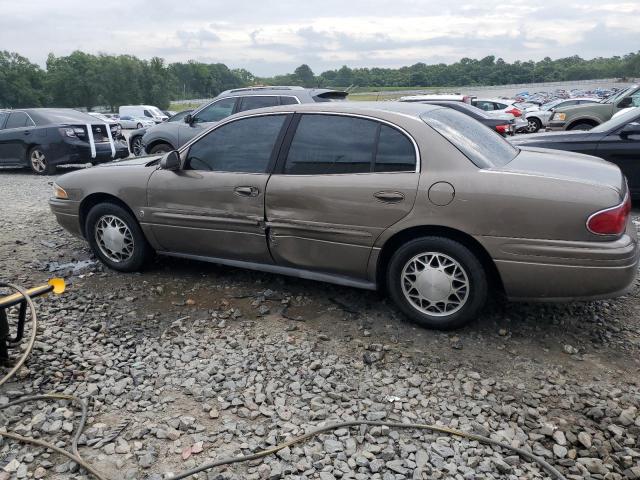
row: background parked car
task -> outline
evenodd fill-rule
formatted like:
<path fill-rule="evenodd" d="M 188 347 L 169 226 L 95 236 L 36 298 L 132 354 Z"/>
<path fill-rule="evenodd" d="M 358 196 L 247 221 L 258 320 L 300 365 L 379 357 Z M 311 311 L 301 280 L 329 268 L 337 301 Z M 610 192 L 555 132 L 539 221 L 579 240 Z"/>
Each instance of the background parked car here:
<path fill-rule="evenodd" d="M 330 89 L 310 89 L 293 86 L 279 86 L 277 87 L 252 87 L 229 90 L 222 93 L 212 101 L 195 110 L 192 114 L 185 116 L 184 122 L 168 122 L 147 131 L 142 140 L 143 146 L 147 153 L 160 153 L 170 151 L 178 148 L 215 123 L 234 113 L 265 107 L 304 103 L 327 102 L 345 99 L 349 93 Z"/>
<path fill-rule="evenodd" d="M 415 95 L 404 96 L 400 97 L 399 101 L 404 102 L 412 102 L 435 101 L 450 101 L 461 102 L 470 104 L 472 100 L 476 98 L 475 96 L 456 94 L 419 94 Z"/>
<path fill-rule="evenodd" d="M 129 136 L 129 147 L 132 154 L 136 156 L 140 156 L 145 154 L 144 148 L 142 143 L 142 139 L 144 135 L 147 131 L 148 127 L 137 129 L 131 132 Z M 188 109 L 175 114 L 166 121 L 169 122 L 183 122 L 186 115 L 191 113 L 194 110 Z"/>
<path fill-rule="evenodd" d="M 473 118 L 493 130 L 503 135 L 513 135 L 515 132 L 515 121 L 512 115 L 505 114 L 501 116 L 489 116 L 484 111 L 465 102 L 457 101 L 426 100 L 418 103 L 422 103 L 451 108 Z"/>
<path fill-rule="evenodd" d="M 29 167 L 36 174 L 54 174 L 57 165 L 89 163 L 96 164 L 118 158 L 126 158 L 129 154 L 128 148 L 120 133 L 118 124 L 113 124 L 106 128 L 104 122 L 84 113 L 71 109 L 58 109 L 35 108 L 0 112 L 0 166 Z"/>
<path fill-rule="evenodd" d="M 556 108 L 549 121 L 549 127 L 554 130 L 588 130 L 607 121 L 612 118 L 614 114 L 623 109 L 635 106 L 640 106 L 640 85 L 633 85 L 610 96 L 598 103 L 578 105 L 560 108 Z"/>
<path fill-rule="evenodd" d="M 627 178 L 632 196 L 640 198 L 640 108 L 636 107 L 588 131 L 553 132 L 543 133 L 533 136 L 517 137 L 511 140 L 514 145 L 565 150 L 596 156 L 618 165 Z"/>
<path fill-rule="evenodd" d="M 119 125 L 119 122 L 115 118 L 108 116 L 107 115 L 95 112 L 87 112 L 87 114 L 110 125 L 112 124 L 115 125 Z"/>
<path fill-rule="evenodd" d="M 154 121 L 156 124 L 161 123 L 167 120 L 168 116 L 166 115 L 155 106 L 147 105 L 125 105 L 119 107 L 119 114 L 121 118 L 124 115 L 139 118 L 146 118 Z"/>
<path fill-rule="evenodd" d="M 490 293 L 503 288 L 508 298 L 572 300 L 622 295 L 635 282 L 639 256 L 636 227 L 631 224 L 627 187 L 618 166 L 574 153 L 514 147 L 475 120 L 452 109 L 423 104 L 392 102 L 377 103 L 343 102 L 329 105 L 299 104 L 241 113 L 216 124 L 181 149 L 156 158 L 138 158 L 68 174 L 58 179 L 50 205 L 61 226 L 87 239 L 95 255 L 108 267 L 122 271 L 138 271 L 154 252 L 363 288 L 386 290 L 402 312 L 415 321 L 432 328 L 455 328 L 476 318 Z"/>
<path fill-rule="evenodd" d="M 515 125 L 516 131 L 524 130 L 527 126 L 527 122 L 524 117 L 525 110 L 522 108 L 516 100 L 502 99 L 484 99 L 476 98 L 471 101 L 471 104 L 481 109 L 491 116 L 503 114 L 508 114 L 513 116 L 515 120 Z"/>
<path fill-rule="evenodd" d="M 128 129 L 138 129 L 151 127 L 156 125 L 156 122 L 150 119 L 143 117 L 134 117 L 127 115 L 123 115 L 119 117 L 119 122 L 123 128 Z"/>
<path fill-rule="evenodd" d="M 571 98 L 569 99 L 557 99 L 540 106 L 538 109 L 530 109 L 525 112 L 525 118 L 527 122 L 526 132 L 531 133 L 536 133 L 541 129 L 547 127 L 552 114 L 555 109 L 560 109 L 571 106 L 589 103 L 598 103 L 600 100 L 596 98 Z"/>

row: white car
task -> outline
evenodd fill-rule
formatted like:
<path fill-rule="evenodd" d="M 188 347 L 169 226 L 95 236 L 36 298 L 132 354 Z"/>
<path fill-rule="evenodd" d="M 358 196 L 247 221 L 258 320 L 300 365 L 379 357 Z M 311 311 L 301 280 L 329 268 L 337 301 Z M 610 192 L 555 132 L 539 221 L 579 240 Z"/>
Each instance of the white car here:
<path fill-rule="evenodd" d="M 514 100 L 504 99 L 495 99 L 472 99 L 471 104 L 485 111 L 488 115 L 493 116 L 504 114 L 508 114 L 513 116 L 515 120 L 515 127 L 516 131 L 525 130 L 528 125 L 527 121 L 525 118 L 526 106 Z"/>
<path fill-rule="evenodd" d="M 123 128 L 128 129 L 137 129 L 151 127 L 155 126 L 156 122 L 148 118 L 137 117 L 133 117 L 128 115 L 120 116 L 119 122 Z"/>
<path fill-rule="evenodd" d="M 154 121 L 157 124 L 161 123 L 167 120 L 168 116 L 166 115 L 156 107 L 151 105 L 124 105 L 119 107 L 119 113 L 120 117 L 125 116 L 129 116 L 139 118 L 147 118 Z"/>
<path fill-rule="evenodd" d="M 534 133 L 542 128 L 546 128 L 553 113 L 553 109 L 576 105 L 590 103 L 598 103 L 600 99 L 588 97 L 579 97 L 581 98 L 559 99 L 544 104 L 537 109 L 531 109 L 526 111 L 525 118 L 528 124 L 525 130 L 529 133 Z"/>
<path fill-rule="evenodd" d="M 467 95 L 453 94 L 419 94 L 413 95 L 400 97 L 399 101 L 404 102 L 412 102 L 431 101 L 435 100 L 440 101 L 455 101 L 467 103 L 471 103 L 476 97 Z"/>

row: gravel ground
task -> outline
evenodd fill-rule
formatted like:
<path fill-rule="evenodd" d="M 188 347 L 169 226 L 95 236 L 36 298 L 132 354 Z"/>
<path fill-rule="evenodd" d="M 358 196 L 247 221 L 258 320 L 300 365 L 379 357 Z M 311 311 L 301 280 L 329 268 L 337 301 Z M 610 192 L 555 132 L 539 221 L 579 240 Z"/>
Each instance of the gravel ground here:
<path fill-rule="evenodd" d="M 80 443 L 82 455 L 112 479 L 160 479 L 222 456 L 247 454 L 275 444 L 325 422 L 360 418 L 435 423 L 488 435 L 546 458 L 571 479 L 640 479 L 640 282 L 629 296 L 610 301 L 564 305 L 491 303 L 477 322 L 453 334 L 427 331 L 404 321 L 391 305 L 375 293 L 200 263 L 160 258 L 143 274 L 119 274 L 96 265 L 85 244 L 60 229 L 46 205 L 52 179 L 35 177 L 20 171 L 0 171 L 0 189 L 5 199 L 0 247 L 1 278 L 23 285 L 35 285 L 54 275 L 66 276 L 69 286 L 65 295 L 37 300 L 40 324 L 35 352 L 14 382 L 0 391 L 0 404 L 25 393 L 62 392 L 92 399 L 89 422 Z M 508 451 L 468 441 L 412 430 L 396 431 L 385 428 L 358 428 L 333 431 L 264 459 L 198 475 L 202 479 L 495 479 L 548 479 L 536 464 L 523 461 Z M 0 413 L 0 424 L 15 432 L 68 444 L 78 413 L 65 402 L 18 406 Z M 0 480 L 19 478 L 86 478 L 75 465 L 40 449 L 5 441 L 0 444 Z"/>

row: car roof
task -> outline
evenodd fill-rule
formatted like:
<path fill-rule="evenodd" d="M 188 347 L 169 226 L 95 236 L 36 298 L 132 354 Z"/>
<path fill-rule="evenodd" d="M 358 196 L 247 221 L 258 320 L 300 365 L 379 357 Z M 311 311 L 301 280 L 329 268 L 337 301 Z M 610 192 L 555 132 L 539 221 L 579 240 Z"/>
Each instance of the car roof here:
<path fill-rule="evenodd" d="M 264 95 L 275 95 L 296 96 L 296 94 L 302 94 L 307 93 L 312 96 L 321 95 L 325 93 L 337 92 L 347 94 L 347 92 L 335 89 L 319 88 L 307 88 L 299 86 L 257 86 L 253 87 L 245 87 L 227 90 L 220 93 L 216 98 L 219 98 L 227 96 L 241 96 Z"/>
<path fill-rule="evenodd" d="M 389 112 L 412 117 L 419 118 L 423 113 L 444 108 L 444 107 L 428 104 L 409 102 L 398 102 L 394 101 L 382 102 L 373 102 L 347 101 L 345 102 L 331 102 L 309 103 L 286 105 L 250 110 L 235 114 L 234 117 L 239 116 L 253 115 L 261 113 L 289 112 L 295 112 L 299 113 L 312 112 L 341 113 L 349 114 L 370 115 L 375 116 L 376 114 Z"/>

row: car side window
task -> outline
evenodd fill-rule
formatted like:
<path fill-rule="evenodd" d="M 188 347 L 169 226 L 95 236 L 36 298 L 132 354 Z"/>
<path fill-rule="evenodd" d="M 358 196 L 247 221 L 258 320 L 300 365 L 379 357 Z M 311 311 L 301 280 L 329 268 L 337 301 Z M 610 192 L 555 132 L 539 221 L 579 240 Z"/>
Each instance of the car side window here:
<path fill-rule="evenodd" d="M 486 111 L 490 111 L 494 110 L 494 107 L 492 102 L 481 101 L 477 101 L 476 106 Z"/>
<path fill-rule="evenodd" d="M 268 107 L 279 105 L 279 98 L 276 96 L 246 96 L 242 98 L 240 106 L 238 111 L 244 111 Z"/>
<path fill-rule="evenodd" d="M 29 118 L 27 114 L 23 112 L 11 112 L 6 124 L 6 129 L 19 128 L 27 126 L 31 126 L 33 125 Z"/>
<path fill-rule="evenodd" d="M 508 107 L 508 105 L 500 103 L 495 102 L 494 105 L 495 110 L 500 110 L 504 109 Z"/>
<path fill-rule="evenodd" d="M 386 125 L 381 125 L 375 161 L 375 172 L 414 172 L 416 169 L 416 152 L 413 144 L 406 135 L 396 129 Z"/>
<path fill-rule="evenodd" d="M 148 110 L 144 110 L 144 113 L 145 117 L 152 117 L 152 115 Z"/>
<path fill-rule="evenodd" d="M 7 112 L 0 112 L 0 129 L 3 129 L 3 124 L 4 126 L 5 121 L 9 115 L 9 113 Z"/>
<path fill-rule="evenodd" d="M 185 169 L 225 172 L 252 173 L 263 173 L 267 171 L 274 147 L 287 115 L 266 115 L 264 116 L 245 118 L 230 122 L 215 129 L 196 142 L 190 147 L 185 164 Z"/>
<path fill-rule="evenodd" d="M 215 102 L 206 107 L 195 115 L 193 118 L 193 123 L 217 122 L 231 115 L 232 114 L 236 103 L 236 98 L 234 97 L 221 99 Z"/>
<path fill-rule="evenodd" d="M 297 104 L 299 103 L 296 97 L 286 96 L 281 96 L 280 99 L 280 104 L 283 105 L 288 105 Z"/>
<path fill-rule="evenodd" d="M 290 146 L 284 169 L 285 174 L 298 175 L 368 173 L 371 169 L 378 127 L 378 123 L 371 120 L 345 116 L 314 114 L 302 115 Z"/>

